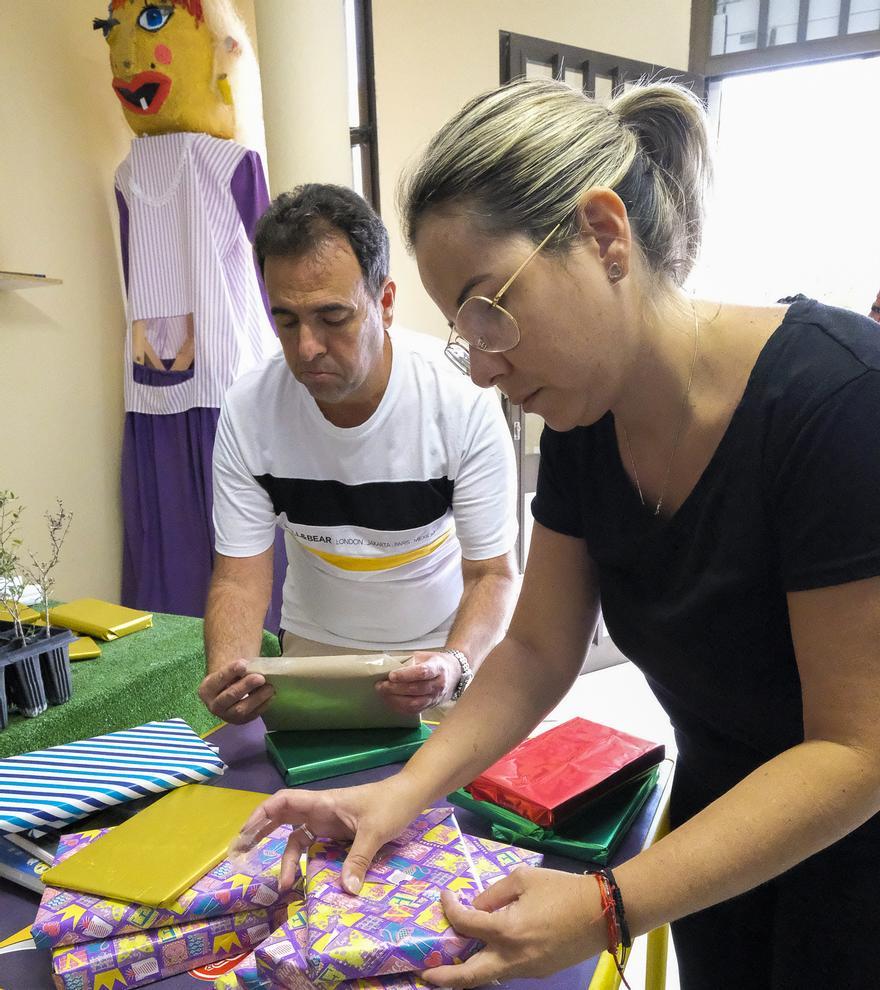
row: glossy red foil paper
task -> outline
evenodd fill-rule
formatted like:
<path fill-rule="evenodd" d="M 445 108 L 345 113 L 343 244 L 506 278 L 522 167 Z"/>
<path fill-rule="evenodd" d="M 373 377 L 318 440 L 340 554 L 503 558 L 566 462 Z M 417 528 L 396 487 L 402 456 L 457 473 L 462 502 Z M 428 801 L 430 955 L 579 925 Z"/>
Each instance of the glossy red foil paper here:
<path fill-rule="evenodd" d="M 555 826 L 594 799 L 656 766 L 665 756 L 664 746 L 582 718 L 573 718 L 533 738 L 526 740 L 476 778 L 466 789 L 474 798 L 508 808 L 538 825 L 549 827 Z"/>

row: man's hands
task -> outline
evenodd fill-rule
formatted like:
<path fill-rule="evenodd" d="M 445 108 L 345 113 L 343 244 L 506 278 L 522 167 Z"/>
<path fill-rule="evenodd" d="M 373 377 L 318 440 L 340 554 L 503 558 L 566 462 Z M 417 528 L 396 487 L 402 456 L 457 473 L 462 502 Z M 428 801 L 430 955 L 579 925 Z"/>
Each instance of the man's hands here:
<path fill-rule="evenodd" d="M 246 674 L 247 663 L 242 658 L 230 662 L 204 677 L 199 688 L 199 696 L 209 711 L 226 722 L 239 724 L 247 722 L 259 716 L 265 710 L 274 694 L 274 688 L 267 684 L 262 674 Z"/>
<path fill-rule="evenodd" d="M 390 673 L 388 679 L 377 683 L 377 689 L 389 706 L 400 713 L 415 713 L 449 700 L 457 685 L 461 674 L 461 668 L 453 656 L 444 652 L 423 651 L 414 654 L 412 661 Z M 199 696 L 209 710 L 224 721 L 238 724 L 250 721 L 264 712 L 275 691 L 261 674 L 246 674 L 246 660 L 236 659 L 208 674 L 199 686 Z"/>
<path fill-rule="evenodd" d="M 413 654 L 412 660 L 389 674 L 387 679 L 380 682 L 375 686 L 388 706 L 403 714 L 420 712 L 450 699 L 461 677 L 461 668 L 458 662 L 451 654 L 441 651 L 421 651 Z"/>

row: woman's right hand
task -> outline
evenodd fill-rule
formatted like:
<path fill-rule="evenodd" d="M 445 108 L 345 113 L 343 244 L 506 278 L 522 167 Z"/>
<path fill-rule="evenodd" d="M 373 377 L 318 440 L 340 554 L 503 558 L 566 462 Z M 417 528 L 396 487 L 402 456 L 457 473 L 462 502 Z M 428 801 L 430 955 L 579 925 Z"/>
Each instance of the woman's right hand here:
<path fill-rule="evenodd" d="M 342 870 L 341 881 L 344 889 L 353 894 L 358 893 L 369 865 L 380 847 L 397 836 L 423 808 L 423 803 L 399 773 L 389 779 L 364 785 L 320 791 L 289 789 L 278 791 L 259 806 L 243 826 L 236 847 L 241 852 L 284 823 L 294 825 L 281 863 L 280 890 L 290 889 L 295 879 L 301 855 L 315 837 L 353 840 Z"/>

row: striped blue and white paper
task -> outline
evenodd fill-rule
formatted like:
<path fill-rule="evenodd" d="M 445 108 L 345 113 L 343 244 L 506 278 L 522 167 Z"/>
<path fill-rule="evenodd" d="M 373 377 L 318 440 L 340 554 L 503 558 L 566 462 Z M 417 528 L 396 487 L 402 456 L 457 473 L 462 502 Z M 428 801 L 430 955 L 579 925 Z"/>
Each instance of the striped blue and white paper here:
<path fill-rule="evenodd" d="M 175 718 L 47 749 L 19 755 L 0 760 L 0 833 L 50 830 L 65 826 L 102 809 L 153 794 L 158 794 L 189 783 L 204 782 L 225 772 L 226 768 L 215 747 L 200 739 L 184 720 Z"/>

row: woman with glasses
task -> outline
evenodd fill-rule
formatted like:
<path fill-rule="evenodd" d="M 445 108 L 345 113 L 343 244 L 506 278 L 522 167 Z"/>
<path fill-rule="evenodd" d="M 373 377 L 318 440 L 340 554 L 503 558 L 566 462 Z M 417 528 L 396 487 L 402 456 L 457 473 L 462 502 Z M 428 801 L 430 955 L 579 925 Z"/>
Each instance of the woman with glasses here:
<path fill-rule="evenodd" d="M 616 870 L 617 891 L 592 877 L 522 870 L 483 893 L 471 908 L 443 901 L 454 927 L 486 944 L 468 963 L 429 972 L 428 981 L 454 988 L 560 970 L 623 938 L 672 921 L 683 988 L 875 987 L 874 947 L 880 937 L 880 537 L 880 341 L 870 320 L 802 298 L 789 306 L 755 306 L 691 299 L 682 288 L 699 248 L 709 155 L 702 105 L 685 89 L 672 85 L 639 85 L 603 105 L 555 82 L 520 82 L 471 100 L 437 135 L 400 192 L 404 225 L 426 288 L 450 323 L 449 357 L 480 385 L 497 388 L 545 420 L 533 535 L 520 601 L 508 632 L 441 728 L 397 776 L 380 784 L 325 792 L 284 791 L 264 803 L 255 820 L 300 822 L 284 869 L 289 880 L 303 835 L 355 836 L 343 879 L 355 891 L 375 851 L 426 805 L 471 779 L 524 738 L 569 689 L 580 669 L 601 609 L 620 649 L 641 668 L 674 724 L 678 747 L 669 836 Z M 847 250 L 822 241 L 822 213 L 835 205 L 832 187 L 816 191 L 816 249 Z M 754 217 L 755 237 L 773 236 L 773 217 Z"/>

